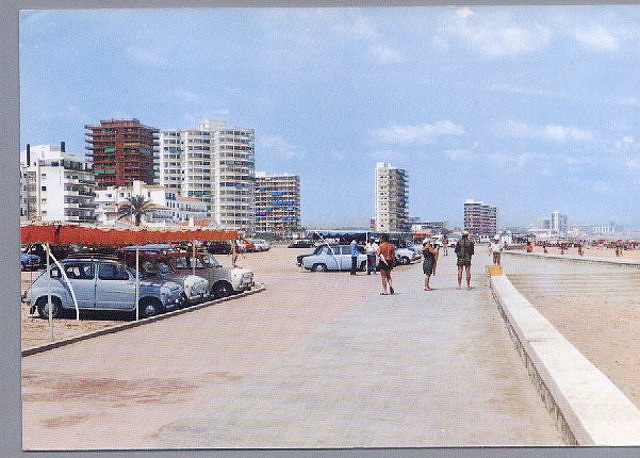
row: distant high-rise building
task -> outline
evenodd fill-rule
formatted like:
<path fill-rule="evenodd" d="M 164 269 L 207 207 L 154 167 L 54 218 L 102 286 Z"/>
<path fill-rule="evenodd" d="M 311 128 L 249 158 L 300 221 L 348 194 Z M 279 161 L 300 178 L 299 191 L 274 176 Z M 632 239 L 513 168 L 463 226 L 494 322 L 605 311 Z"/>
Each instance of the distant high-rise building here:
<path fill-rule="evenodd" d="M 264 172 L 255 172 L 255 196 L 256 218 L 255 230 L 259 232 L 268 232 L 284 234 L 300 229 L 300 177 L 296 175 L 280 174 L 269 175 Z"/>
<path fill-rule="evenodd" d="M 567 216 L 562 214 L 558 211 L 553 211 L 551 215 L 550 223 L 551 225 L 550 229 L 560 234 L 566 234 L 568 227 L 568 220 Z"/>
<path fill-rule="evenodd" d="M 98 189 L 104 189 L 109 186 L 129 186 L 135 181 L 142 181 L 150 185 L 154 183 L 154 151 L 157 147 L 157 129 L 142 124 L 136 119 L 111 119 L 109 120 L 101 120 L 99 125 L 85 125 L 88 156 L 92 162 L 92 168 L 95 175 Z"/>
<path fill-rule="evenodd" d="M 243 128 L 228 128 L 224 121 L 204 120 L 194 129 L 164 129 L 160 131 L 158 160 L 159 164 L 159 184 L 184 196 L 193 197 L 208 203 L 213 224 L 223 229 L 236 229 L 253 230 L 255 222 L 254 190 L 255 162 L 254 130 Z"/>
<path fill-rule="evenodd" d="M 474 201 L 473 199 L 465 200 L 464 207 L 464 227 L 473 235 L 484 237 L 489 237 L 494 236 L 497 232 L 497 207 L 488 205 L 480 201 Z"/>
<path fill-rule="evenodd" d="M 84 160 L 81 156 L 65 152 L 64 141 L 59 147 L 48 145 L 27 146 L 20 154 L 20 174 L 21 178 L 20 199 L 21 220 L 26 222 L 35 221 L 69 223 L 91 223 L 96 221 L 94 197 L 96 184 L 93 173 L 87 169 Z"/>
<path fill-rule="evenodd" d="M 408 230 L 407 224 L 408 210 L 408 174 L 406 170 L 394 167 L 390 163 L 378 162 L 376 166 L 376 230 L 381 232 L 400 231 Z"/>

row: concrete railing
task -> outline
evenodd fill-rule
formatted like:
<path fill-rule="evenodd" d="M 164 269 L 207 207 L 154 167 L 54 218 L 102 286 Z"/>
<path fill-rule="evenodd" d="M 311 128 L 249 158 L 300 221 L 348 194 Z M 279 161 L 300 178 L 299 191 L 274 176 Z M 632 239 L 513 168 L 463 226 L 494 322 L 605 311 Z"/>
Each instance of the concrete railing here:
<path fill-rule="evenodd" d="M 492 290 L 511 335 L 530 375 L 539 392 L 546 407 L 556 419 L 559 428 L 566 442 L 572 445 L 621 446 L 640 445 L 640 410 L 598 369 L 589 361 L 514 287 L 506 276 L 493 276 L 490 281 Z"/>

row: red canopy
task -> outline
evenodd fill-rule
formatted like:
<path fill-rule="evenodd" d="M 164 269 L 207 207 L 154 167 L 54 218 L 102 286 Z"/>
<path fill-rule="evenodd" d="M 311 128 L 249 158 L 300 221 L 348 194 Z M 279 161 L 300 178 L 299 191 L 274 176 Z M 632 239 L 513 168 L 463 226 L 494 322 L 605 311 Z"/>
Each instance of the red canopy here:
<path fill-rule="evenodd" d="M 219 241 L 230 240 L 238 238 L 238 232 L 234 230 L 190 229 L 168 230 L 144 229 L 102 229 L 84 226 L 64 225 L 29 225 L 21 227 L 21 243 L 25 245 L 36 243 L 48 243 L 55 245 L 77 244 L 82 245 L 108 245 L 115 246 L 132 245 L 148 243 L 159 243 L 189 241 L 197 240 L 202 241 Z"/>

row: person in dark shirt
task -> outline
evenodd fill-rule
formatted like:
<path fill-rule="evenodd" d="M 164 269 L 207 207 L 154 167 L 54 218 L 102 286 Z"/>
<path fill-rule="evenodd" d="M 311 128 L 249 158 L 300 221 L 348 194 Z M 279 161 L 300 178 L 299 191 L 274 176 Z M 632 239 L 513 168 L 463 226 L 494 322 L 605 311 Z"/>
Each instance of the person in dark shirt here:
<path fill-rule="evenodd" d="M 424 285 L 424 291 L 431 291 L 434 289 L 429 286 L 430 275 L 435 275 L 437 259 L 439 252 L 428 240 L 424 240 L 423 245 L 422 254 L 424 258 L 423 265 L 423 272 L 425 276 Z"/>
<path fill-rule="evenodd" d="M 470 282 L 471 278 L 471 258 L 474 253 L 474 244 L 469 238 L 469 232 L 465 229 L 462 233 L 462 238 L 456 243 L 455 252 L 457 256 L 458 278 L 458 289 L 461 288 L 463 268 L 464 268 L 466 275 L 467 290 L 471 290 Z"/>

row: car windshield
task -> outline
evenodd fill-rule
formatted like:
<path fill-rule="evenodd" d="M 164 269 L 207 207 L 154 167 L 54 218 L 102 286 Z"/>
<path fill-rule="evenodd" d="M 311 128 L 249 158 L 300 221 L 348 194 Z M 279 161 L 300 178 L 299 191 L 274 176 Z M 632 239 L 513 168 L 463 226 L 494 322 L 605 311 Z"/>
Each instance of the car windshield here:
<path fill-rule="evenodd" d="M 202 257 L 202 259 L 203 263 L 208 267 L 212 268 L 214 267 L 218 267 L 222 266 L 220 265 L 215 257 L 210 255 L 206 255 Z"/>

